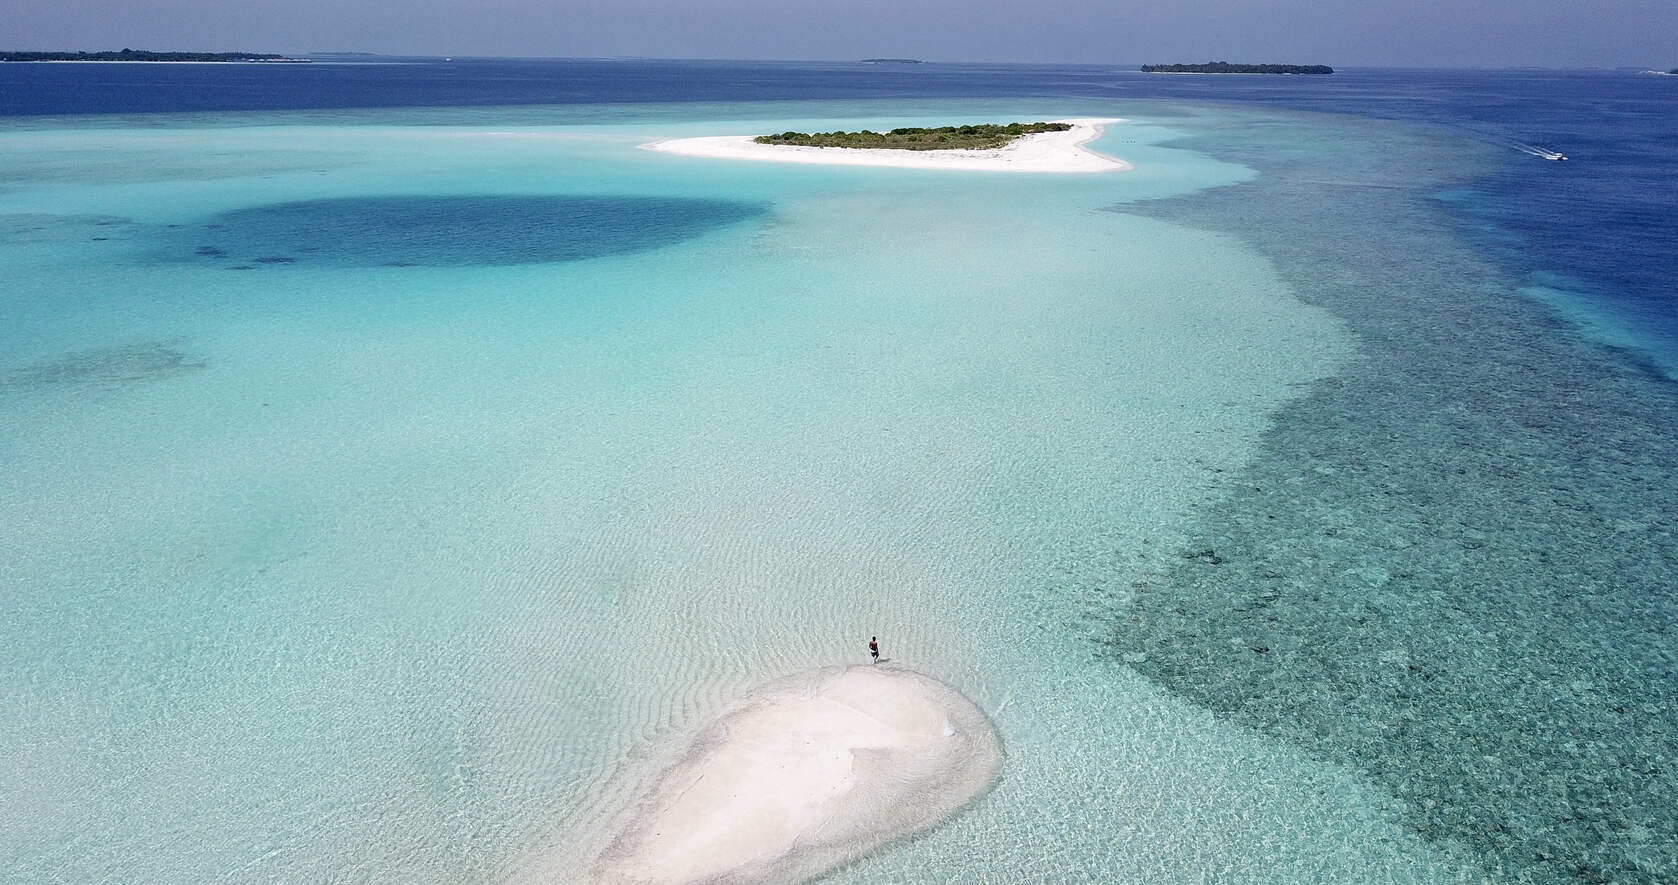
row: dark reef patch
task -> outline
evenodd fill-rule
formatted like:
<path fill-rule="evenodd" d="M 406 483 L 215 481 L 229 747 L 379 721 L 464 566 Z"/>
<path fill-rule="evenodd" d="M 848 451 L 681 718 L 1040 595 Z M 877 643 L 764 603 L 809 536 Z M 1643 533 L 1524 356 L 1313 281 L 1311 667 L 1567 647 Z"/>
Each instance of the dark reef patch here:
<path fill-rule="evenodd" d="M 1355 767 L 1405 802 L 1408 822 L 1425 837 L 1475 850 L 1492 880 L 1515 882 L 1678 882 L 1678 470 L 1678 388 L 1626 355 L 1586 342 L 1520 296 L 1504 270 L 1452 239 L 1450 222 L 1425 189 L 1452 184 L 1464 150 L 1378 123 L 1345 123 L 1344 146 L 1328 168 L 1261 125 L 1188 145 L 1262 170 L 1251 184 L 1117 209 L 1232 235 L 1265 252 L 1299 296 L 1336 314 L 1358 336 L 1359 355 L 1341 374 L 1279 410 L 1253 464 L 1222 482 L 1226 497 L 1210 504 L 1192 544 L 1163 574 L 1137 576 L 1134 606 L 1117 615 L 1110 657 L 1224 717 Z M 1381 186 L 1409 177 L 1415 190 Z"/>
<path fill-rule="evenodd" d="M 206 367 L 204 362 L 179 349 L 177 341 L 152 341 L 73 353 L 26 366 L 0 375 L 0 389 L 24 391 L 76 386 L 116 386 L 166 379 Z"/>
<path fill-rule="evenodd" d="M 396 196 L 318 200 L 267 205 L 234 211 L 164 234 L 172 244 L 164 250 L 169 259 L 188 262 L 233 258 L 247 264 L 313 264 L 346 267 L 469 266 L 565 262 L 652 249 L 678 242 L 763 213 L 762 205 L 730 201 L 626 196 Z"/>

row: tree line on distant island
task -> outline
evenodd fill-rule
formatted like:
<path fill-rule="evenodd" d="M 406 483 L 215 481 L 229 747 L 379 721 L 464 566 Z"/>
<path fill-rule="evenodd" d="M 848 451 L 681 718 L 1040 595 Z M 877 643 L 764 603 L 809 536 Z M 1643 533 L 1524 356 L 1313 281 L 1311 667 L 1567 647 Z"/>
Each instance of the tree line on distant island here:
<path fill-rule="evenodd" d="M 1198 64 L 1146 64 L 1141 66 L 1140 71 L 1148 73 L 1221 73 L 1244 74 L 1333 74 L 1334 68 L 1324 65 L 1258 64 L 1241 64 L 1224 61 L 1217 61 Z"/>
<path fill-rule="evenodd" d="M 958 149 L 985 150 L 999 148 L 1024 135 L 1047 132 L 1067 131 L 1072 128 L 1070 124 L 1041 122 L 1016 124 L 980 124 L 931 128 L 903 127 L 884 132 L 865 130 L 854 132 L 839 131 L 819 133 L 787 132 L 756 137 L 755 142 L 763 144 L 826 147 L 873 148 L 915 150 L 935 150 Z"/>
<path fill-rule="evenodd" d="M 220 53 L 192 52 L 157 52 L 125 48 L 119 51 L 79 52 L 0 52 L 0 61 L 15 62 L 44 61 L 144 61 L 189 62 L 290 61 L 295 60 L 279 54 L 232 52 Z"/>

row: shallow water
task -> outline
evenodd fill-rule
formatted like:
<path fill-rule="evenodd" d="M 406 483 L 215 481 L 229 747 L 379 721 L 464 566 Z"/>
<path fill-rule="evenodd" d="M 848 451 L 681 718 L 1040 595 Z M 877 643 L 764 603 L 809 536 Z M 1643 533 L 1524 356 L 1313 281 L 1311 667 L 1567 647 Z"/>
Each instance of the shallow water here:
<path fill-rule="evenodd" d="M 10 589 L 0 653 L 6 688 L 0 743 L 20 749 L 0 806 L 0 838 L 27 880 L 389 879 L 454 882 L 575 874 L 671 749 L 739 693 L 790 672 L 861 659 L 867 635 L 880 635 L 888 660 L 947 680 L 993 716 L 1009 754 L 997 789 L 942 828 L 835 873 L 833 880 L 1451 881 L 1555 875 L 1540 849 L 1605 875 L 1658 875 L 1674 841 L 1657 808 L 1600 831 L 1533 816 L 1554 804 L 1540 784 L 1563 762 L 1581 810 L 1627 788 L 1658 796 L 1664 764 L 1640 781 L 1587 776 L 1671 739 L 1659 698 L 1671 553 L 1663 436 L 1673 410 L 1654 377 L 1561 333 L 1450 234 L 1421 195 L 1494 163 L 1462 142 L 1385 123 L 1117 102 L 916 101 L 555 110 L 431 110 L 423 127 L 360 112 L 149 121 L 144 128 L 23 126 L 0 134 L 23 170 L 0 194 L 5 307 L 0 353 L 0 580 Z M 772 166 L 678 158 L 635 149 L 652 137 L 1077 114 L 1133 117 L 1096 145 L 1137 164 L 1129 174 L 1067 178 Z M 1542 701 L 1577 749 L 1417 747 L 1390 737 L 1400 664 L 1455 686 L 1407 703 L 1411 731 L 1484 740 Z M 1378 563 L 1333 545 L 1395 531 L 1361 479 L 1405 469 L 1432 473 L 1387 490 L 1451 529 L 1422 566 Z M 1608 685 L 1647 732 L 1584 735 L 1585 711 L 1550 699 L 1562 679 Z M 1257 635 L 1244 608 L 1260 551 L 1287 564 L 1294 611 Z M 383 222 L 414 207 L 443 213 L 460 236 L 422 249 Z M 1582 622 L 1579 657 L 1529 680 L 1536 639 Z M 1607 619 L 1556 609 L 1555 583 L 1591 575 Z M 1252 660 L 1274 668 L 1298 647 L 1318 649 L 1260 681 L 1274 716 L 1250 698 Z M 1522 571 L 1488 553 L 1503 530 L 1521 534 Z M 1489 629 L 1537 607 L 1553 620 L 1542 632 Z M 1397 609 L 1370 644 L 1359 605 Z M 1556 519 L 1558 487 L 1599 516 Z M 1444 623 L 1436 602 L 1496 599 Z M 1428 457 L 1449 444 L 1468 475 Z M 544 217 L 554 238 L 524 237 Z"/>

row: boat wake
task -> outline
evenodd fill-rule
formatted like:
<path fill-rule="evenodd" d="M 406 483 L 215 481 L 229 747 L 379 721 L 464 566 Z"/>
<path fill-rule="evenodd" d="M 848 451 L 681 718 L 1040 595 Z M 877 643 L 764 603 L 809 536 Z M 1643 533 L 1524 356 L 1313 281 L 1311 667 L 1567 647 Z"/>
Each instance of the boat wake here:
<path fill-rule="evenodd" d="M 1491 131 L 1484 127 L 1460 124 L 1442 124 L 1443 128 L 1453 130 L 1469 138 L 1518 151 L 1527 155 L 1553 161 L 1564 161 L 1568 159 L 1563 153 L 1544 147 L 1519 140 L 1501 132 Z"/>
<path fill-rule="evenodd" d="M 1511 147 L 1529 155 L 1553 161 L 1564 161 L 1569 159 L 1560 152 L 1516 141 L 1509 143 Z"/>

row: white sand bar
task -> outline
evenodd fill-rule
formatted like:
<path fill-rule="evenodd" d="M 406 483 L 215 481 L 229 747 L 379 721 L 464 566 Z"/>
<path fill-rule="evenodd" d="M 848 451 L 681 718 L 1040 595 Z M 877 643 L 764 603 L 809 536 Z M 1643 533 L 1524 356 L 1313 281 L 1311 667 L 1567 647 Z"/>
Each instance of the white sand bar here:
<path fill-rule="evenodd" d="M 1034 173 L 1092 173 L 1122 171 L 1133 167 L 1123 160 L 1088 149 L 1085 145 L 1099 136 L 1106 125 L 1124 122 L 1117 118 L 1076 118 L 1056 121 L 1071 124 L 1071 130 L 1026 135 L 995 151 L 945 150 L 922 151 L 758 144 L 751 135 L 700 137 L 657 141 L 641 145 L 644 149 L 696 157 L 814 164 L 878 166 L 924 169 L 999 171 Z"/>
<path fill-rule="evenodd" d="M 914 672 L 879 665 L 824 669 L 779 680 L 751 694 L 699 734 L 656 784 L 596 865 L 592 879 L 605 883 L 749 883 L 794 881 L 807 878 L 942 820 L 987 790 L 1000 771 L 999 740 L 985 715 L 967 699 L 941 683 Z"/>

